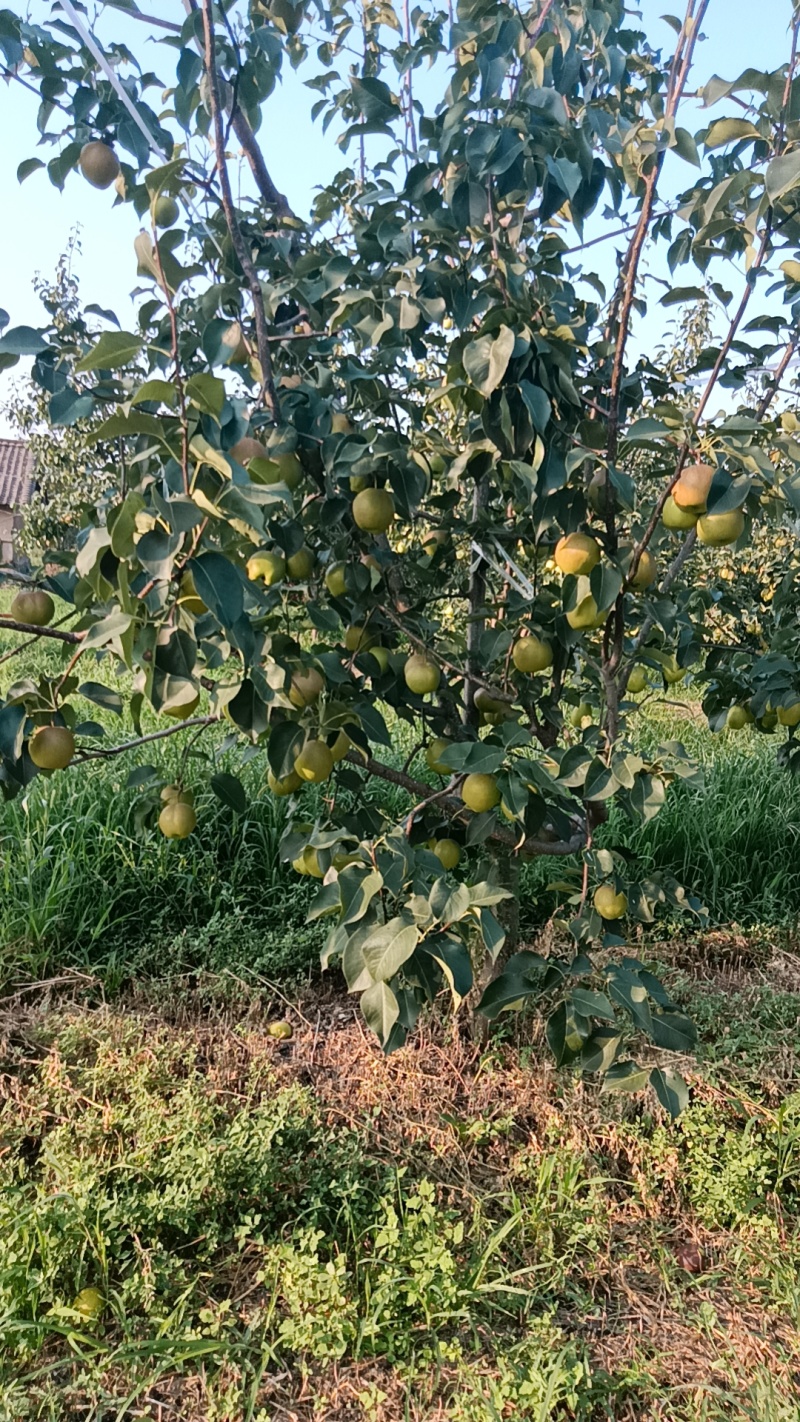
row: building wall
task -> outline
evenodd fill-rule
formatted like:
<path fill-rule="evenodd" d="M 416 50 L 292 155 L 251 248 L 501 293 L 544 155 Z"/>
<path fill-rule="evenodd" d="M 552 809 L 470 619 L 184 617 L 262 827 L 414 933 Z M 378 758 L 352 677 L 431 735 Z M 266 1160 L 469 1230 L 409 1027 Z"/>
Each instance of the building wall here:
<path fill-rule="evenodd" d="M 5 564 L 12 564 L 14 553 L 14 532 L 16 524 L 15 514 L 10 510 L 0 506 L 0 561 Z"/>

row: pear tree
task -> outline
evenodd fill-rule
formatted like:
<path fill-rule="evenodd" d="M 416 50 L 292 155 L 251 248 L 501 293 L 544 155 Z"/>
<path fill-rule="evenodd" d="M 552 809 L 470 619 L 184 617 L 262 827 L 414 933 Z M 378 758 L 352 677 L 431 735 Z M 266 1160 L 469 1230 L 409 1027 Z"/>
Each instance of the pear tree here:
<path fill-rule="evenodd" d="M 709 75 L 702 26 L 717 0 L 691 0 L 654 38 L 619 0 L 461 0 L 454 15 L 428 3 L 168 0 L 152 15 L 131 0 L 111 0 L 90 32 L 83 6 L 62 1 L 40 25 L 9 8 L 0 17 L 5 76 L 39 97 L 38 143 L 19 180 L 89 185 L 120 212 L 120 252 L 139 297 L 132 331 L 98 310 L 94 328 L 19 326 L 4 312 L 0 368 L 30 357 L 54 427 L 101 415 L 90 436 L 120 454 L 106 496 L 86 511 L 74 552 L 56 555 L 19 595 L 2 626 L 20 634 L 19 671 L 0 704 L 3 794 L 15 795 L 38 774 L 77 774 L 82 760 L 167 736 L 213 737 L 216 722 L 263 760 L 263 790 L 286 806 L 285 862 L 318 884 L 310 915 L 329 924 L 324 963 L 337 961 L 385 1050 L 402 1046 L 423 1007 L 444 992 L 491 1020 L 529 1000 L 542 1007 L 555 1059 L 624 1092 L 650 1086 L 673 1114 L 687 1097 L 669 1054 L 693 1046 L 693 1025 L 629 948 L 630 935 L 662 912 L 702 919 L 702 903 L 666 875 L 637 880 L 611 841 L 610 810 L 641 825 L 657 814 L 675 780 L 696 781 L 697 769 L 676 741 L 649 755 L 636 748 L 632 724 L 642 702 L 670 694 L 692 670 L 713 729 L 778 736 L 781 757 L 794 764 L 800 711 L 797 528 L 800 515 L 800 445 L 789 380 L 800 332 L 800 16 L 786 0 L 787 58 L 771 73 Z M 292 140 L 269 117 L 282 82 L 341 151 L 341 168 L 300 215 L 270 173 L 270 146 Z M 557 864 L 559 952 L 520 951 L 513 937 L 520 864 L 543 855 Z M 652 354 L 672 309 L 711 304 L 715 321 L 683 368 Z M 177 840 L 200 831 L 189 787 L 155 782 L 139 790 L 161 832 Z M 136 737 L 97 749 L 85 701 L 119 710 L 124 689 Z M 62 642 L 65 662 L 58 676 L 25 675 L 25 648 L 42 636 Z M 763 552 L 739 602 L 735 569 L 752 564 Z M 218 792 L 238 804 L 242 788 L 216 775 Z M 54 594 L 72 613 L 52 626 Z"/>

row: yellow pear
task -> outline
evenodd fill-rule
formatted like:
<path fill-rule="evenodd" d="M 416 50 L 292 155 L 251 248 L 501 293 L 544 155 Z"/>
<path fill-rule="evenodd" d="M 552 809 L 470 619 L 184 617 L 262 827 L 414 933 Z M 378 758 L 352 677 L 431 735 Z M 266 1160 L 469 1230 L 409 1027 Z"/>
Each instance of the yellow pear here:
<path fill-rule="evenodd" d="M 353 501 L 352 510 L 353 519 L 360 529 L 376 534 L 386 533 L 395 516 L 394 502 L 391 493 L 385 488 L 367 488 L 358 493 Z"/>
<path fill-rule="evenodd" d="M 550 668 L 553 663 L 553 653 L 551 645 L 534 635 L 521 637 L 515 642 L 512 653 L 512 658 L 515 668 L 522 673 L 532 675 L 537 674 Z"/>
<path fill-rule="evenodd" d="M 566 618 L 569 626 L 575 630 L 595 629 L 603 625 L 606 619 L 606 614 L 600 612 L 594 597 L 588 589 L 588 579 L 582 579 L 577 591 L 578 599 L 574 607 L 567 611 Z"/>
<path fill-rule="evenodd" d="M 285 797 L 290 795 L 300 788 L 302 783 L 299 775 L 294 770 L 282 777 L 276 777 L 270 769 L 267 773 L 268 787 L 276 797 Z"/>
<path fill-rule="evenodd" d="M 331 750 L 323 740 L 313 739 L 306 742 L 294 762 L 294 770 L 301 780 L 310 783 L 321 783 L 327 780 L 332 772 L 334 763 Z"/>
<path fill-rule="evenodd" d="M 286 574 L 286 564 L 284 556 L 280 553 L 269 551 L 264 551 L 252 555 L 247 561 L 246 568 L 248 578 L 252 581 L 262 580 L 266 586 L 271 586 L 283 580 Z"/>
<path fill-rule="evenodd" d="M 432 852 L 439 860 L 444 870 L 454 870 L 460 861 L 461 853 L 460 847 L 456 841 L 450 838 L 436 839 L 432 847 Z"/>
<path fill-rule="evenodd" d="M 661 516 L 664 527 L 674 531 L 689 530 L 697 524 L 698 514 L 695 510 L 680 508 L 671 493 L 665 503 Z"/>
<path fill-rule="evenodd" d="M 621 890 L 618 894 L 612 885 L 601 885 L 596 889 L 593 899 L 595 910 L 606 920 L 614 920 L 622 917 L 626 913 L 628 905 L 627 896 Z"/>
<path fill-rule="evenodd" d="M 291 679 L 289 698 L 294 706 L 301 709 L 310 705 L 317 701 L 325 686 L 325 679 L 316 667 L 311 666 L 294 672 Z"/>
<path fill-rule="evenodd" d="M 742 729 L 746 726 L 753 723 L 754 717 L 747 707 L 739 705 L 733 705 L 728 711 L 726 719 L 726 728 L 736 731 Z M 798 704 L 798 711 L 800 714 L 800 704 Z"/>
<path fill-rule="evenodd" d="M 442 756 L 452 743 L 448 738 L 438 736 L 427 745 L 425 754 L 428 766 L 433 772 L 443 775 L 452 775 L 452 771 L 440 761 Z"/>
<path fill-rule="evenodd" d="M 655 582 L 657 575 L 657 566 L 652 553 L 648 550 L 644 550 L 640 557 L 636 572 L 631 581 L 631 586 L 638 590 L 644 590 Z"/>
<path fill-rule="evenodd" d="M 717 547 L 735 543 L 743 533 L 745 525 L 745 517 L 741 508 L 727 512 L 704 514 L 698 519 L 697 528 L 698 539 L 705 545 Z"/>
<path fill-rule="evenodd" d="M 257 439 L 250 436 L 244 436 L 233 445 L 228 452 L 239 463 L 246 466 L 252 459 L 268 459 L 268 452 L 265 446 Z M 238 328 L 240 336 L 242 328 Z"/>
<path fill-rule="evenodd" d="M 69 765 L 75 753 L 75 740 L 72 732 L 66 727 L 50 725 L 35 729 L 28 744 L 29 757 L 38 768 L 49 770 L 62 769 Z"/>
<path fill-rule="evenodd" d="M 345 631 L 344 643 L 347 650 L 353 653 L 369 651 L 377 642 L 377 633 L 369 632 L 364 624 L 351 624 Z"/>
<path fill-rule="evenodd" d="M 10 616 L 15 620 L 33 626 L 44 627 L 50 623 L 55 613 L 55 604 L 49 594 L 42 590 L 35 589 L 19 591 L 12 601 L 10 608 Z"/>
<path fill-rule="evenodd" d="M 328 591 L 333 597 L 341 597 L 345 595 L 346 591 L 346 584 L 345 567 L 344 563 L 339 562 L 332 565 L 325 574 L 325 584 Z"/>
<path fill-rule="evenodd" d="M 313 551 L 304 545 L 294 554 L 288 557 L 286 561 L 287 572 L 294 581 L 307 581 L 312 575 L 316 561 Z"/>
<path fill-rule="evenodd" d="M 578 576 L 587 576 L 599 562 L 601 550 L 595 539 L 577 531 L 561 537 L 555 548 L 554 559 L 556 565 L 563 573 Z"/>
<path fill-rule="evenodd" d="M 195 829 L 197 822 L 195 811 L 192 805 L 186 803 L 181 800 L 176 799 L 168 802 L 161 811 L 158 822 L 159 827 L 163 835 L 168 838 L 183 839 L 189 836 Z"/>
<path fill-rule="evenodd" d="M 283 483 L 293 492 L 303 480 L 303 468 L 297 455 L 293 452 L 273 456 L 258 456 L 249 462 L 248 471 L 255 483 L 267 486 Z"/>
<path fill-rule="evenodd" d="M 406 660 L 403 671 L 406 684 L 411 691 L 421 696 L 435 692 L 439 685 L 441 674 L 438 665 L 422 653 L 413 653 Z"/>
<path fill-rule="evenodd" d="M 475 813 L 482 813 L 493 809 L 500 803 L 501 795 L 495 775 L 480 773 L 474 773 L 466 776 L 461 788 L 461 798 L 465 805 Z"/>

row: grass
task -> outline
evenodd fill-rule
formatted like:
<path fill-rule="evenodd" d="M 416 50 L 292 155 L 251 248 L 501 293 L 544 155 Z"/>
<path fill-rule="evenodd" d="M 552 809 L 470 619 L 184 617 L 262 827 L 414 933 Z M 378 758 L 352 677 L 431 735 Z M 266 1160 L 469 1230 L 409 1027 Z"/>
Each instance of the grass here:
<path fill-rule="evenodd" d="M 668 1419 L 672 1422 L 796 1422 L 800 1335 L 800 1087 L 796 1041 L 782 1034 L 800 1015 L 800 973 L 766 946 L 745 966 L 737 941 L 719 938 L 702 954 L 664 963 L 672 986 L 710 1026 L 704 1063 L 693 1071 L 693 1105 L 673 1128 L 644 1101 L 602 1097 L 546 1066 L 534 1022 L 524 1016 L 495 1035 L 484 1053 L 445 1023 L 430 1019 L 408 1050 L 384 1060 L 338 995 L 304 994 L 289 1011 L 278 998 L 211 977 L 164 1002 L 144 992 L 113 1007 L 20 998 L 6 1014 L 0 1074 L 0 1420 L 179 1418 L 184 1422 L 343 1418 L 373 1422 L 462 1422 Z M 271 1020 L 287 1015 L 295 1025 L 293 1041 L 279 1045 L 266 1032 Z M 85 1318 L 73 1305 L 87 1287 L 103 1298 L 97 1317 Z M 719 978 L 728 974 L 725 1032 L 718 1025 Z"/>

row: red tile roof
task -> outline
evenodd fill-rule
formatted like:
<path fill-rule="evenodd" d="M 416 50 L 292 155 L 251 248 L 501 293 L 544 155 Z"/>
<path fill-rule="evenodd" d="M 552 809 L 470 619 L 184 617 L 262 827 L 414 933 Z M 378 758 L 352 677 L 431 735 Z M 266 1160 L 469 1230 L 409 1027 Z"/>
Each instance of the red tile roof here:
<path fill-rule="evenodd" d="M 29 448 L 23 441 L 0 439 L 0 506 L 15 509 L 29 502 L 33 489 L 33 457 Z"/>

